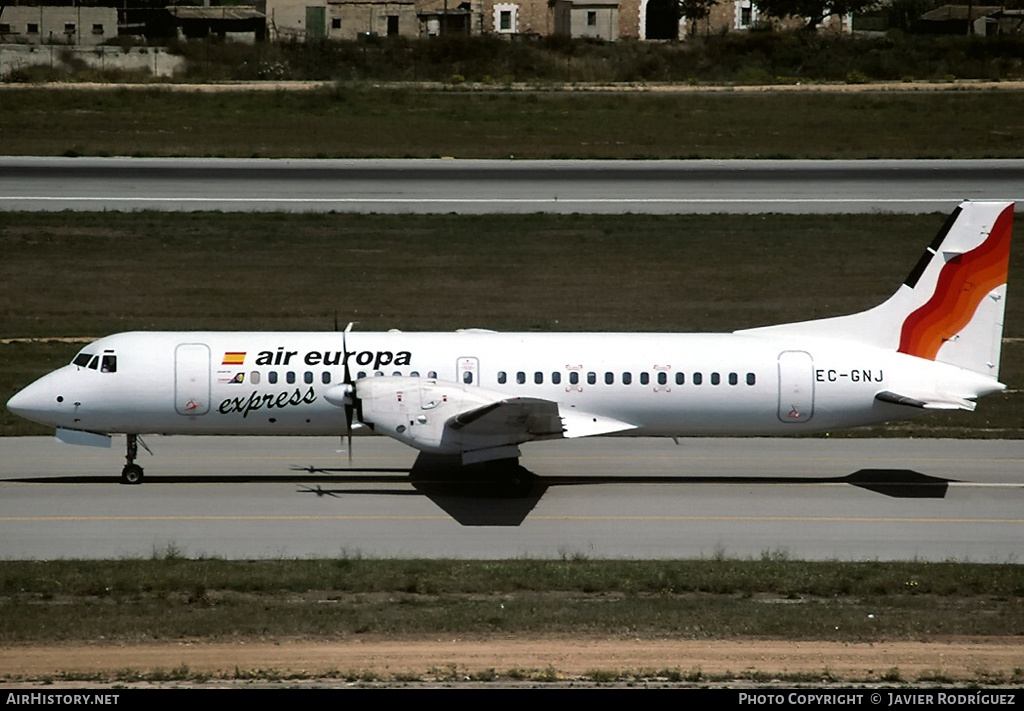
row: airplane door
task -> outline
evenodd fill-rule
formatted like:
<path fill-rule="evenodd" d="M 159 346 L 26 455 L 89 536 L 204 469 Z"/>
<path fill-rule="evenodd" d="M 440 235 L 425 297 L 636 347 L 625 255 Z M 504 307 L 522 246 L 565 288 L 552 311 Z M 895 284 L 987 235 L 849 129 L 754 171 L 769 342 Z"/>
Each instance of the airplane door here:
<path fill-rule="evenodd" d="M 193 416 L 206 414 L 210 408 L 210 351 L 206 344 L 180 344 L 175 351 L 175 409 L 180 415 Z"/>
<path fill-rule="evenodd" d="M 813 360 L 809 353 L 802 351 L 785 351 L 780 353 L 778 360 L 779 388 L 778 419 L 787 423 L 801 423 L 809 421 L 813 415 L 814 398 L 813 383 Z"/>
<path fill-rule="evenodd" d="M 459 357 L 457 365 L 457 380 L 460 384 L 479 386 L 479 363 L 478 358 L 472 357 Z"/>

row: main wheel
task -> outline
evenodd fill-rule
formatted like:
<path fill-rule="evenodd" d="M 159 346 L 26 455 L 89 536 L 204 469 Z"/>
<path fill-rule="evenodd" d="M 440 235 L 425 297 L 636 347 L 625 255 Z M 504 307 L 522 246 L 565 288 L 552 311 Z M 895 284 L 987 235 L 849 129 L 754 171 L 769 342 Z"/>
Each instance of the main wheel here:
<path fill-rule="evenodd" d="M 142 482 L 144 474 L 142 467 L 135 464 L 128 464 L 123 469 L 121 475 L 122 484 L 134 485 L 139 484 Z"/>

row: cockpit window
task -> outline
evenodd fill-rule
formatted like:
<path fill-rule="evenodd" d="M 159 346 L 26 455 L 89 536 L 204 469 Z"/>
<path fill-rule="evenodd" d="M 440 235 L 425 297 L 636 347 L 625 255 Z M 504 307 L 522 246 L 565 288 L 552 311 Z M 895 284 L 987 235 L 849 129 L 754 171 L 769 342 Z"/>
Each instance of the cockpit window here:
<path fill-rule="evenodd" d="M 79 367 L 86 367 L 93 370 L 98 370 L 105 373 L 113 373 L 117 372 L 117 358 L 116 354 L 110 351 L 105 352 L 101 355 L 98 355 L 83 351 L 76 355 L 72 361 L 72 365 Z"/>

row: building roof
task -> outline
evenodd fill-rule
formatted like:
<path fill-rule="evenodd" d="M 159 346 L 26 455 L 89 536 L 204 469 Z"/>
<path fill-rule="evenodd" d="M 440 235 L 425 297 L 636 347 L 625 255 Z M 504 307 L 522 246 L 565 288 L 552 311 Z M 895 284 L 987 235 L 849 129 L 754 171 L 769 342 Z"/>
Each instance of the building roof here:
<path fill-rule="evenodd" d="M 923 14 L 920 19 L 927 21 L 947 21 L 952 20 L 967 21 L 970 17 L 972 21 L 986 16 L 998 14 L 1003 10 L 1002 6 L 945 5 Z"/>
<path fill-rule="evenodd" d="M 173 17 L 184 20 L 231 20 L 236 21 L 241 20 L 264 19 L 266 15 L 259 12 L 252 6 L 229 6 L 207 7 L 177 6 L 170 6 L 166 8 Z"/>

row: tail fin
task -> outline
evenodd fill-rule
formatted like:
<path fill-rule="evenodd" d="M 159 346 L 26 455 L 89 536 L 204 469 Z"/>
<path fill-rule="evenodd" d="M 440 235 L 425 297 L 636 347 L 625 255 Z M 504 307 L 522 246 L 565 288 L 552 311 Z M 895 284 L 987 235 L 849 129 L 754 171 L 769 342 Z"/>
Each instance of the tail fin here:
<path fill-rule="evenodd" d="M 739 331 L 746 334 L 789 335 L 851 340 L 953 365 L 994 378 L 998 376 L 1014 205 L 1006 202 L 963 202 L 950 216 L 915 267 L 896 293 L 881 305 L 867 311 L 847 316 Z"/>

